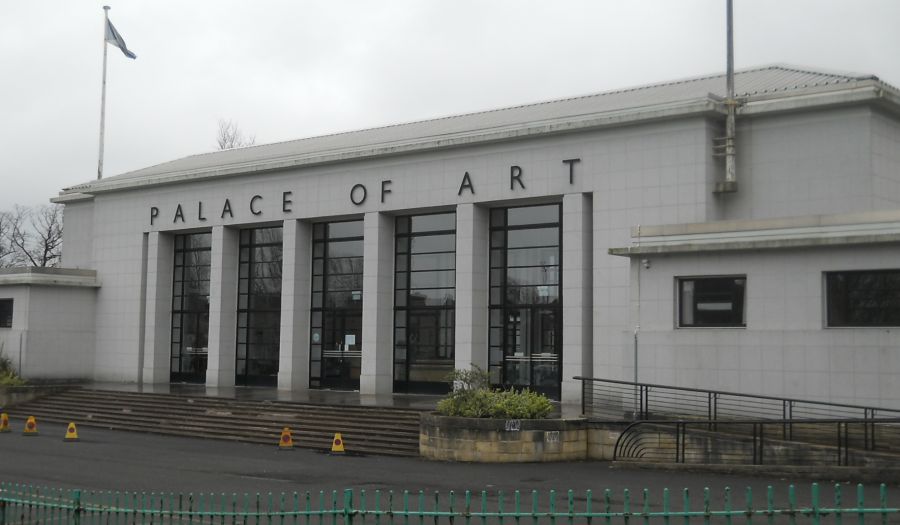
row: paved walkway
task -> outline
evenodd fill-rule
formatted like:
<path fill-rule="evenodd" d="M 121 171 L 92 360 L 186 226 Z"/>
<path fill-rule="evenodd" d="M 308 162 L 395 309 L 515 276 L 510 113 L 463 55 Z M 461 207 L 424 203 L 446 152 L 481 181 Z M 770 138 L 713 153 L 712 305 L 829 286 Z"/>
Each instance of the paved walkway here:
<path fill-rule="evenodd" d="M 718 499 L 727 485 L 733 488 L 736 502 L 742 502 L 745 487 L 751 486 L 761 505 L 768 485 L 775 486 L 781 501 L 786 494 L 786 484 L 795 480 L 801 493 L 808 493 L 810 479 L 787 479 L 771 475 L 751 476 L 694 472 L 617 469 L 605 462 L 578 462 L 496 465 L 435 462 L 414 458 L 393 458 L 381 456 L 334 456 L 306 449 L 279 451 L 276 442 L 270 446 L 79 427 L 80 443 L 64 443 L 65 426 L 39 422 L 40 436 L 26 437 L 19 432 L 0 434 L 0 481 L 16 482 L 65 488 L 159 492 L 252 493 L 334 490 L 348 488 L 439 492 L 445 495 L 451 491 L 573 490 L 582 498 L 585 490 L 592 489 L 596 497 L 601 497 L 604 489 L 613 489 L 616 501 L 621 501 L 623 488 L 629 488 L 637 499 L 641 489 L 648 488 L 656 500 L 664 486 L 674 490 L 673 502 L 680 505 L 681 489 L 689 488 L 697 508 L 702 508 L 700 499 L 704 487 L 710 487 Z M 834 484 L 853 480 L 823 478 L 823 499 Z M 879 500 L 874 486 L 868 485 L 867 500 L 874 505 Z M 847 501 L 855 496 L 855 488 L 844 485 Z M 896 503 L 897 488 L 891 487 L 891 503 Z M 353 442 L 345 444 L 352 452 Z"/>

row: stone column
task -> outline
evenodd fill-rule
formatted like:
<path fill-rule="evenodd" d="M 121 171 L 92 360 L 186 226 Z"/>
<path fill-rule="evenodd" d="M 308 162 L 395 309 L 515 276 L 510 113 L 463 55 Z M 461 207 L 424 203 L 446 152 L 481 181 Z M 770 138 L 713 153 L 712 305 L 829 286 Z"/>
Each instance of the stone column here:
<path fill-rule="evenodd" d="M 591 376 L 593 371 L 593 362 L 592 358 L 593 338 L 592 300 L 593 294 L 592 276 L 593 268 L 593 246 L 592 195 L 580 194 L 566 194 L 563 198 L 562 248 L 563 352 L 563 360 L 561 402 L 565 405 L 581 405 L 581 382 L 573 380 L 573 376 Z"/>
<path fill-rule="evenodd" d="M 168 383 L 170 379 L 170 354 L 174 258 L 174 236 L 158 232 L 149 232 L 147 244 L 147 264 L 143 375 L 143 383 Z"/>
<path fill-rule="evenodd" d="M 281 299 L 280 356 L 278 379 L 278 389 L 283 390 L 306 390 L 309 386 L 309 332 L 311 292 L 311 264 L 312 226 L 308 223 L 290 219 L 284 221 L 283 230 L 282 292 Z"/>
<path fill-rule="evenodd" d="M 390 394 L 393 389 L 393 304 L 394 217 L 377 212 L 365 213 L 364 222 L 363 313 L 362 320 L 362 357 L 360 383 L 360 394 Z"/>
<path fill-rule="evenodd" d="M 212 227 L 211 251 L 209 335 L 209 352 L 206 385 L 212 387 L 227 387 L 235 385 L 238 268 L 239 240 L 239 230 L 222 226 Z"/>
<path fill-rule="evenodd" d="M 488 306 L 489 236 L 489 210 L 470 203 L 457 205 L 456 260 L 455 353 L 455 368 L 469 370 L 473 364 L 478 366 L 484 370 L 488 370 Z"/>

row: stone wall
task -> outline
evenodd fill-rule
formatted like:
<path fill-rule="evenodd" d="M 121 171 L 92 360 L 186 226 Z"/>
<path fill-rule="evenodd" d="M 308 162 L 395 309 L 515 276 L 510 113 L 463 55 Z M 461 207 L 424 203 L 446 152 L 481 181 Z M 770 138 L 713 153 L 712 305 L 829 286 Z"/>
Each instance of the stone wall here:
<path fill-rule="evenodd" d="M 557 420 L 511 420 L 447 417 L 430 414 L 422 416 L 420 426 L 420 453 L 423 458 L 435 460 L 490 463 L 511 462 L 533 462 L 582 460 L 588 458 L 588 425 L 585 419 Z"/>

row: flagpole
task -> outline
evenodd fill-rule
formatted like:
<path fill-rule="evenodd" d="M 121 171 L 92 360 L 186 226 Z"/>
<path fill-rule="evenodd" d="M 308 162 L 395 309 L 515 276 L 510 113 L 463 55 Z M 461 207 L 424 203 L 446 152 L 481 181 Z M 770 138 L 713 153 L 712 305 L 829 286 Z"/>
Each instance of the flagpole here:
<path fill-rule="evenodd" d="M 106 83 L 107 59 L 107 39 L 106 35 L 108 30 L 108 12 L 111 6 L 103 6 L 104 12 L 103 41 L 103 62 L 102 83 L 101 106 L 99 141 L 99 148 L 98 163 L 97 180 L 102 179 L 103 171 L 104 149 L 105 113 Z"/>

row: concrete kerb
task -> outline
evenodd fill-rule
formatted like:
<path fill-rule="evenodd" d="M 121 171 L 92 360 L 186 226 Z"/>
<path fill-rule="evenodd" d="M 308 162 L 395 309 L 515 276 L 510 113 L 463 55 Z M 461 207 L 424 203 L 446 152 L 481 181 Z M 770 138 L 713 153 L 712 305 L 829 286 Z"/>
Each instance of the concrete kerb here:
<path fill-rule="evenodd" d="M 900 468 L 891 468 L 839 466 L 803 466 L 781 465 L 730 465 L 708 464 L 685 464 L 642 462 L 616 461 L 609 463 L 610 468 L 622 470 L 648 470 L 666 472 L 713 473 L 717 474 L 768 477 L 776 476 L 787 480 L 802 479 L 835 483 L 847 482 L 860 483 L 900 483 Z"/>

